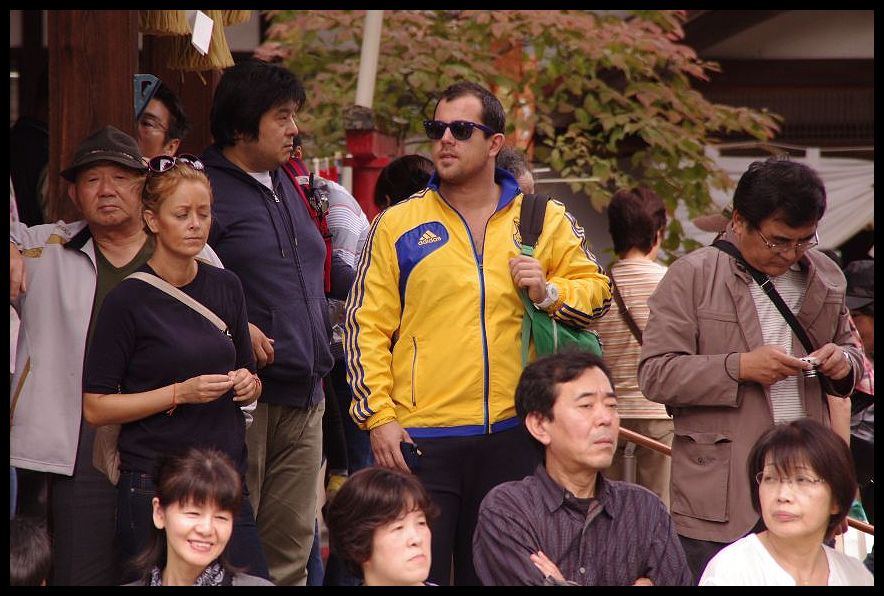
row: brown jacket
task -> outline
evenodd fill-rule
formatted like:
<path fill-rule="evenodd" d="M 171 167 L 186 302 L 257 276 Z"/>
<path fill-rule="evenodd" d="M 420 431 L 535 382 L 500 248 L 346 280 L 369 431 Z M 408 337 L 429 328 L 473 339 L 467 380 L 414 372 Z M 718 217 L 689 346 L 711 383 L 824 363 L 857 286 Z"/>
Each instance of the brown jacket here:
<path fill-rule="evenodd" d="M 714 247 L 703 247 L 675 261 L 649 300 L 650 312 L 639 364 L 639 386 L 648 399 L 665 404 L 672 410 L 676 434 L 672 445 L 671 512 L 679 535 L 707 541 L 733 542 L 752 529 L 759 517 L 751 507 L 750 482 L 746 468 L 748 454 L 760 435 L 774 424 L 768 387 L 753 382 L 737 383 L 739 354 L 763 345 L 761 329 L 749 285 L 756 282 L 730 256 Z M 851 342 L 845 298 L 846 280 L 837 265 L 823 254 L 810 249 L 799 262 L 808 273 L 806 294 L 797 317 L 816 348 L 831 341 L 849 353 L 854 373 L 828 388 L 829 394 L 847 396 L 862 373 L 861 355 Z M 799 379 L 799 388 L 808 417 L 830 424 L 826 400 L 816 379 Z M 795 356 L 806 354 L 797 338 L 793 340 Z"/>

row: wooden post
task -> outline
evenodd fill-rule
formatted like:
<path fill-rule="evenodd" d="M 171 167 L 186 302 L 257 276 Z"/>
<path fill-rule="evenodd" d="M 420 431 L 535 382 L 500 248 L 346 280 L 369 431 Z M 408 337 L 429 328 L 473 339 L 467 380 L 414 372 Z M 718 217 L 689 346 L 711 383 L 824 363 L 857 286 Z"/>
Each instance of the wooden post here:
<path fill-rule="evenodd" d="M 142 59 L 140 72 L 157 76 L 167 86 L 178 95 L 192 124 L 192 129 L 179 148 L 179 153 L 187 153 L 200 154 L 212 141 L 210 126 L 210 113 L 214 91 L 223 73 L 219 70 L 196 72 L 186 72 L 167 68 L 168 57 L 160 53 L 154 36 L 144 35 L 142 45 Z"/>
<path fill-rule="evenodd" d="M 48 105 L 48 97 L 39 97 L 40 89 L 40 77 L 44 76 L 44 71 L 47 67 L 45 54 L 42 47 L 43 28 L 42 15 L 43 11 L 37 10 L 22 10 L 22 42 L 19 69 L 20 76 L 19 83 L 18 105 L 19 115 L 29 116 L 45 121 L 47 113 L 39 111 Z"/>
<path fill-rule="evenodd" d="M 48 11 L 49 80 L 52 103 L 49 118 L 50 141 L 48 209 L 51 222 L 60 218 L 71 222 L 81 216 L 67 197 L 65 182 L 58 173 L 72 161 L 77 145 L 87 136 L 105 125 L 114 125 L 129 134 L 135 134 L 133 80 L 138 60 L 138 11 L 77 10 Z"/>

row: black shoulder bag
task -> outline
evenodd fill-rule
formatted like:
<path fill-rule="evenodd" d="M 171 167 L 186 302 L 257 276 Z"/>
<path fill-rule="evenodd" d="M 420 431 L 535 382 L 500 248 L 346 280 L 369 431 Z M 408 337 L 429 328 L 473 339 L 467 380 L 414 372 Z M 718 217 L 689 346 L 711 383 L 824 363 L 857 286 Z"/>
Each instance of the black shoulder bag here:
<path fill-rule="evenodd" d="M 733 257 L 744 267 L 772 301 L 798 338 L 808 355 L 815 349 L 806 332 L 781 297 L 769 277 L 749 264 L 742 256 L 739 250 L 729 241 L 719 238 L 714 241 L 711 245 Z M 817 376 L 824 394 L 828 392 L 825 386 L 825 375 L 818 374 Z"/>

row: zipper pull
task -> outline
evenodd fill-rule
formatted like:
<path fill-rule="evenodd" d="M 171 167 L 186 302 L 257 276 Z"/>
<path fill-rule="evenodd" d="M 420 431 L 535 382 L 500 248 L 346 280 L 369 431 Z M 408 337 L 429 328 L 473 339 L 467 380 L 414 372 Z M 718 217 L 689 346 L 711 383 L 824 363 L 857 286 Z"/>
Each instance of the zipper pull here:
<path fill-rule="evenodd" d="M 281 202 L 280 201 L 277 195 L 274 190 L 270 189 L 272 196 L 274 200 L 277 204 Z"/>

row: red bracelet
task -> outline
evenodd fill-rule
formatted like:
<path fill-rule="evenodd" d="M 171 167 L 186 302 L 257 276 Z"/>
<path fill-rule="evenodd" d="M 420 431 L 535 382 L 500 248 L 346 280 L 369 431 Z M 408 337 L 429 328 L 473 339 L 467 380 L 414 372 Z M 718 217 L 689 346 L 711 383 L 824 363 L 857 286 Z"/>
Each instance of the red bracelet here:
<path fill-rule="evenodd" d="M 176 387 L 177 383 L 173 383 L 172 388 L 172 407 L 168 410 L 166 412 L 167 415 L 172 415 L 175 410 L 177 406 L 176 397 Z"/>

